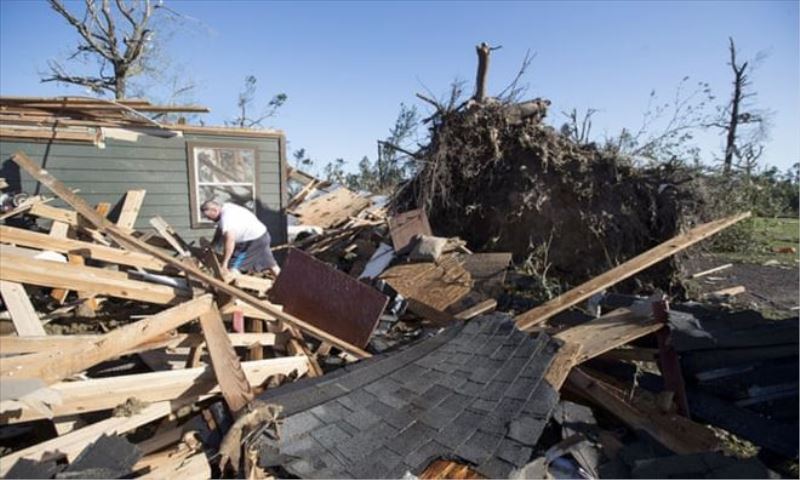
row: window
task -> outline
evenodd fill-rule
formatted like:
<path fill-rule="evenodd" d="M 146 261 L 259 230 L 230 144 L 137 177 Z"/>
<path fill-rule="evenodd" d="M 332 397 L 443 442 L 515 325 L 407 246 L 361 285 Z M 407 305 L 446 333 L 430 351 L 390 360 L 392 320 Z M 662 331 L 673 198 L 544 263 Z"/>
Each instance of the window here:
<path fill-rule="evenodd" d="M 256 212 L 258 175 L 257 169 L 258 161 L 256 148 L 251 146 L 233 145 L 216 145 L 188 143 L 188 152 L 190 171 L 190 196 L 192 223 L 193 228 L 214 225 L 202 216 L 199 208 L 206 200 L 215 200 L 220 203 L 229 202 L 236 203 Z"/>

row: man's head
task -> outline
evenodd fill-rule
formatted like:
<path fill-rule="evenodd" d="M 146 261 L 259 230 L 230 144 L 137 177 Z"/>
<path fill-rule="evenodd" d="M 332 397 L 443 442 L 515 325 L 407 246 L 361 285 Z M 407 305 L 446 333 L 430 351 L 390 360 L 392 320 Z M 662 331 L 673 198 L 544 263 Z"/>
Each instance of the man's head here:
<path fill-rule="evenodd" d="M 201 206 L 201 212 L 203 216 L 213 221 L 218 221 L 220 216 L 222 207 L 219 203 L 213 200 L 209 200 L 204 202 Z"/>

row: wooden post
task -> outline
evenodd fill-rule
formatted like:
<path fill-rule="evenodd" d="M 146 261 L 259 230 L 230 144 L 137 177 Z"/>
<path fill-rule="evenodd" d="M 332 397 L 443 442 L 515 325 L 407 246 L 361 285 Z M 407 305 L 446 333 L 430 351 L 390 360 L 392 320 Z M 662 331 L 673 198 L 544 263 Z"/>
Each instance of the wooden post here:
<path fill-rule="evenodd" d="M 681 368 L 679 356 L 673 347 L 671 339 L 671 332 L 666 326 L 668 322 L 668 313 L 669 307 L 666 299 L 658 302 L 653 303 L 653 311 L 654 319 L 664 324 L 665 326 L 656 333 L 659 351 L 658 359 L 657 363 L 664 379 L 664 385 L 666 390 L 674 392 L 674 399 L 680 414 L 690 419 L 690 413 L 687 394 Z"/>

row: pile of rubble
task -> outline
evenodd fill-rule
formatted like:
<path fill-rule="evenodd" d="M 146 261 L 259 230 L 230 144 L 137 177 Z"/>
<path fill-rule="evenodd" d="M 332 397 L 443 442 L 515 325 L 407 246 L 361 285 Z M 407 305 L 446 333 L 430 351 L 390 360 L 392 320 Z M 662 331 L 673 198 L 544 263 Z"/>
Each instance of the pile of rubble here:
<path fill-rule="evenodd" d="M 214 251 L 185 243 L 162 219 L 150 233 L 132 229 L 144 192 L 130 191 L 113 222 L 20 152 L 10 159 L 71 208 L 49 207 L 45 196 L 31 197 L 3 216 L 55 219 L 48 233 L 0 225 L 0 292 L 15 334 L 0 337 L 0 444 L 12 447 L 0 456 L 0 475 L 10 478 L 161 478 L 186 477 L 443 478 L 765 477 L 773 474 L 758 458 L 731 451 L 720 432 L 753 442 L 767 461 L 796 459 L 797 321 L 766 322 L 756 318 L 726 329 L 727 314 L 670 304 L 660 292 L 646 298 L 605 294 L 607 290 L 749 216 L 745 213 L 695 226 L 661 242 L 638 240 L 636 252 L 617 252 L 625 261 L 545 303 L 516 314 L 495 311 L 515 251 L 471 251 L 459 237 L 437 237 L 450 231 L 420 209 L 389 213 L 378 198 L 361 195 L 294 170 L 287 177 L 300 184 L 288 206 L 293 219 L 291 244 L 275 247 L 283 269 L 277 278 L 223 274 Z M 88 333 L 65 325 L 94 322 Z"/>

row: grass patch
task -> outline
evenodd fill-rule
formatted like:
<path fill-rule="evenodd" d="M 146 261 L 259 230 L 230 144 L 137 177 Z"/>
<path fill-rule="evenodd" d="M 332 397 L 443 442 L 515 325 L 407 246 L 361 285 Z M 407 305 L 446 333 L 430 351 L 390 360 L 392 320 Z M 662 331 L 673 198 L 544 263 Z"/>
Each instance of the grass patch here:
<path fill-rule="evenodd" d="M 736 226 L 729 233 L 729 238 L 722 244 L 716 244 L 712 250 L 721 257 L 733 262 L 744 263 L 757 263 L 762 264 L 770 260 L 776 260 L 781 263 L 792 265 L 800 262 L 800 221 L 796 218 L 778 218 L 756 217 L 747 220 Z M 790 249 L 795 248 L 795 253 L 788 252 L 780 253 L 780 249 Z"/>

